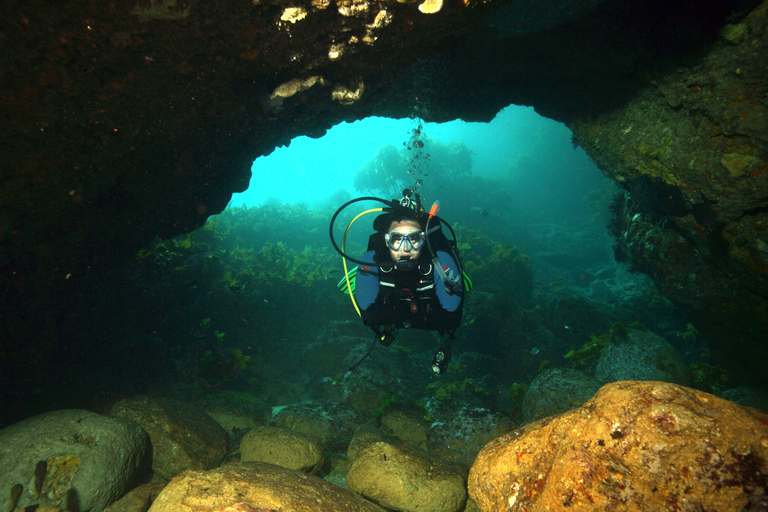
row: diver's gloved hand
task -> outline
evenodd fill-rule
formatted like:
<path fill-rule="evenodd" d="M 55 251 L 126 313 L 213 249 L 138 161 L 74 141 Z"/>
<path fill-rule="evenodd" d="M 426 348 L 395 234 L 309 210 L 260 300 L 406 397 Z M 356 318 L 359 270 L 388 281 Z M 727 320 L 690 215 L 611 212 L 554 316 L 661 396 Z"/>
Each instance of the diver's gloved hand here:
<path fill-rule="evenodd" d="M 440 375 L 445 372 L 447 368 L 451 358 L 451 354 L 450 347 L 441 346 L 434 356 L 432 362 L 432 369 L 435 375 Z"/>

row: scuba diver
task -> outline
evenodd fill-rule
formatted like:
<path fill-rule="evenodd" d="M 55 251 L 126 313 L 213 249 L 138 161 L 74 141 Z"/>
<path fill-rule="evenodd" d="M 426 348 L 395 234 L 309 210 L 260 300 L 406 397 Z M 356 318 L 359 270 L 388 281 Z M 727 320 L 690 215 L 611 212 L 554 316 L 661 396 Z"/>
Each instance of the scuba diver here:
<path fill-rule="evenodd" d="M 367 353 L 350 368 L 351 372 L 370 354 L 377 342 L 389 347 L 400 328 L 411 328 L 437 331 L 444 339 L 433 358 L 431 367 L 436 376 L 445 372 L 451 357 L 451 346 L 456 328 L 460 327 L 465 293 L 471 288 L 471 282 L 464 272 L 453 229 L 436 215 L 438 203 L 427 214 L 421 206 L 419 195 L 406 188 L 401 200 L 388 201 L 378 198 L 367 197 L 351 200 L 338 209 L 331 220 L 330 231 L 332 244 L 344 258 L 345 271 L 347 259 L 357 264 L 339 283 L 339 290 L 350 294 L 353 304 L 366 325 L 375 332 L 374 341 Z M 358 260 L 350 257 L 338 247 L 333 237 L 334 220 L 342 210 L 351 204 L 364 200 L 374 200 L 384 203 L 385 207 L 366 211 L 354 218 L 345 232 L 344 241 L 352 224 L 365 213 L 382 212 L 373 222 L 374 233 L 370 235 L 367 252 Z M 445 224 L 451 232 L 454 240 L 448 240 L 440 225 Z"/>

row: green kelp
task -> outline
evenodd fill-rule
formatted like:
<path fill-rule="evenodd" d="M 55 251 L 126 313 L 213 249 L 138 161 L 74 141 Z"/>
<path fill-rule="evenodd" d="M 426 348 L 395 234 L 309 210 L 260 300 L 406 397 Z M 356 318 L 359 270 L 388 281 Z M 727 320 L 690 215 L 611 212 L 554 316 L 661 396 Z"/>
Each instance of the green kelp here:
<path fill-rule="evenodd" d="M 225 287 L 231 291 L 240 291 L 247 288 L 253 290 L 267 287 L 273 290 L 294 286 L 308 287 L 335 276 L 336 261 L 328 247 L 325 238 L 326 217 L 318 212 L 312 212 L 300 205 L 270 206 L 256 208 L 228 208 L 219 215 L 210 218 L 201 229 L 171 240 L 159 241 L 138 252 L 137 258 L 154 266 L 169 267 L 178 272 L 189 270 L 193 266 L 211 286 Z"/>
<path fill-rule="evenodd" d="M 392 145 L 384 146 L 378 150 L 375 157 L 366 163 L 354 174 L 353 185 L 356 190 L 367 193 L 378 193 L 397 198 L 403 189 L 410 186 L 419 186 L 406 181 L 410 178 L 429 178 L 430 186 L 434 189 L 452 188 L 451 185 L 455 185 L 458 177 L 470 175 L 472 164 L 472 152 L 464 143 L 458 142 L 446 144 L 433 140 L 422 134 L 416 144 L 407 145 L 399 149 Z"/>
<path fill-rule="evenodd" d="M 482 231 L 458 225 L 454 228 L 460 242 L 458 246 L 464 260 L 466 270 L 472 277 L 476 288 L 509 294 L 518 302 L 525 304 L 529 301 L 532 295 L 533 283 L 533 272 L 529 257 L 521 252 L 515 247 L 499 243 Z"/>
<path fill-rule="evenodd" d="M 719 394 L 729 387 L 729 381 L 728 372 L 722 366 L 709 364 L 701 362 L 694 362 L 690 364 L 689 369 L 691 375 L 692 387 L 713 394 Z"/>
<path fill-rule="evenodd" d="M 597 359 L 607 343 L 612 340 L 618 340 L 626 338 L 628 329 L 642 329 L 641 325 L 637 323 L 633 323 L 628 327 L 621 322 L 615 322 L 607 333 L 600 335 L 591 334 L 590 339 L 577 349 L 571 350 L 563 356 L 571 361 L 572 367 L 576 369 L 582 369 Z"/>
<path fill-rule="evenodd" d="M 435 398 L 439 400 L 467 393 L 472 393 L 485 397 L 488 393 L 488 389 L 485 383 L 486 376 L 481 379 L 464 378 L 460 381 L 450 382 L 443 380 L 430 383 L 426 387 L 427 392 L 434 395 Z"/>
<path fill-rule="evenodd" d="M 429 383 L 426 387 L 426 392 L 439 400 L 445 399 L 451 397 L 456 397 L 466 394 L 475 394 L 479 396 L 484 397 L 488 395 L 488 386 L 486 383 L 490 375 L 486 375 L 481 378 L 474 378 L 466 375 L 468 369 L 467 366 L 457 362 L 449 364 L 448 371 L 442 379 Z"/>
<path fill-rule="evenodd" d="M 192 394 L 226 383 L 246 388 L 250 379 L 262 378 L 275 370 L 266 364 L 265 345 L 259 340 L 284 336 L 289 330 L 292 336 L 306 334 L 318 323 L 311 316 L 327 317 L 330 305 L 327 298 L 338 275 L 339 263 L 327 243 L 327 215 L 300 205 L 268 205 L 256 208 L 228 208 L 219 215 L 212 217 L 198 230 L 170 240 L 158 240 L 139 251 L 134 262 L 135 275 L 140 276 L 147 303 L 152 305 L 149 315 L 159 315 L 154 321 L 162 326 L 157 335 L 174 348 L 175 367 L 184 388 L 191 387 Z M 304 322 L 297 322 L 292 314 L 300 306 Z"/>

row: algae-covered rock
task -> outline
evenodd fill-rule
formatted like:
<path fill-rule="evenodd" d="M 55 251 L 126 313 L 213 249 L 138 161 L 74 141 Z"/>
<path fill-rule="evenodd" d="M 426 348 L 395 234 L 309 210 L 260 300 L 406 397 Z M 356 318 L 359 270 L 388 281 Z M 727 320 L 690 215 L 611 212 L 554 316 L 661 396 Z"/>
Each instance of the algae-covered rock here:
<path fill-rule="evenodd" d="M 252 396 L 245 393 L 227 390 L 206 395 L 200 402 L 206 413 L 222 426 L 226 432 L 231 433 L 249 429 L 265 423 L 271 412 L 270 408 L 263 402 Z"/>
<path fill-rule="evenodd" d="M 322 467 L 324 456 L 322 447 L 313 439 L 306 435 L 281 428 L 265 426 L 253 429 L 246 434 L 240 443 L 241 457 L 242 462 L 256 461 L 274 464 L 289 469 L 314 474 Z"/>
<path fill-rule="evenodd" d="M 404 512 L 458 512 L 464 505 L 467 498 L 464 479 L 458 474 L 444 466 L 428 458 L 424 453 L 384 442 L 377 442 L 364 449 L 353 462 L 347 474 L 347 484 L 349 489 L 388 508 Z"/>
<path fill-rule="evenodd" d="M 347 458 L 352 461 L 358 457 L 367 447 L 378 442 L 387 442 L 386 436 L 379 430 L 369 426 L 364 425 L 357 428 L 347 450 Z"/>
<path fill-rule="evenodd" d="M 390 433 L 405 443 L 411 446 L 421 448 L 426 448 L 427 434 L 430 425 L 418 415 L 400 410 L 393 410 L 382 416 L 381 421 L 381 426 L 384 431 Z"/>
<path fill-rule="evenodd" d="M 273 419 L 273 425 L 306 435 L 317 441 L 324 449 L 334 451 L 345 451 L 352 437 L 355 426 L 360 422 L 360 417 L 354 409 L 344 404 L 332 403 L 313 403 L 287 406 L 280 410 Z"/>
<path fill-rule="evenodd" d="M 169 482 L 159 475 L 154 475 L 153 480 L 132 489 L 118 500 L 105 509 L 105 512 L 146 512 L 160 493 Z"/>
<path fill-rule="evenodd" d="M 507 433 L 514 428 L 513 422 L 507 417 L 484 408 L 474 407 L 466 407 L 460 409 L 449 417 L 435 421 L 429 430 L 427 445 L 430 454 L 444 462 L 453 462 L 470 468 L 477 454 L 484 445 L 494 438 Z"/>
<path fill-rule="evenodd" d="M 0 504 L 0 511 L 13 510 L 35 505 L 53 505 L 65 509 L 100 512 L 124 493 L 140 474 L 150 469 L 150 448 L 147 433 L 135 422 L 119 418 L 113 418 L 82 410 L 59 410 L 33 417 L 0 430 Z M 18 485 L 23 487 L 15 507 L 11 506 L 9 490 Z"/>

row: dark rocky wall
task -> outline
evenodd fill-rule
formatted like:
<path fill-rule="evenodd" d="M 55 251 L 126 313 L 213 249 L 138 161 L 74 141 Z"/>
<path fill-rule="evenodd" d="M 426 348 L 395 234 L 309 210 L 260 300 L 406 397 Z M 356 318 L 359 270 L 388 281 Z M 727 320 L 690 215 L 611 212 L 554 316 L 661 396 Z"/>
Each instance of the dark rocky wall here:
<path fill-rule="evenodd" d="M 124 257 L 156 236 L 169 237 L 196 228 L 248 185 L 251 161 L 300 134 L 318 136 L 335 123 L 375 115 L 399 117 L 418 115 L 430 120 L 490 120 L 499 109 L 511 103 L 532 105 L 542 114 L 567 123 L 577 131 L 579 140 L 607 174 L 632 179 L 643 171 L 628 163 L 633 154 L 650 155 L 674 141 L 680 163 L 729 145 L 738 178 L 750 184 L 723 195 L 686 175 L 685 206 L 697 202 L 699 190 L 717 203 L 716 234 L 746 255 L 762 250 L 747 231 L 727 227 L 741 215 L 743 225 L 759 225 L 765 196 L 759 163 L 765 160 L 765 127 L 749 121 L 762 136 L 723 133 L 713 138 L 711 111 L 692 104 L 690 75 L 710 70 L 696 65 L 710 50 L 730 44 L 739 49 L 742 73 L 764 73 L 764 47 L 747 42 L 766 37 L 759 24 L 739 43 L 718 41 L 718 29 L 743 15 L 754 2 L 718 1 L 447 1 L 437 13 L 426 14 L 428 3 L 356 0 L 117 0 L 110 2 L 7 1 L 0 6 L 0 136 L 2 147 L 0 203 L 0 264 L 4 333 L 0 355 L 3 388 L 18 389 L 60 374 L 73 344 L 66 334 L 94 301 L 92 289 L 109 283 L 109 272 Z M 694 146 L 676 132 L 660 136 L 664 124 L 635 129 L 622 147 L 599 144 L 630 126 L 614 120 L 643 108 L 660 108 L 670 116 L 686 117 L 708 129 Z M 764 89 L 745 87 L 718 90 L 734 105 L 727 113 L 736 132 L 741 115 L 763 118 Z M 736 249 L 720 249 L 726 261 L 736 257 L 737 277 L 766 275 L 760 259 L 749 268 Z M 703 183 L 718 166 L 714 157 L 686 171 Z M 691 241 L 697 226 L 681 217 L 679 227 Z M 653 145 L 639 135 L 654 128 Z M 752 114 L 738 106 L 756 105 Z M 723 77 L 709 76 L 712 85 Z"/>
<path fill-rule="evenodd" d="M 768 173 L 768 37 L 768 4 L 764 3 L 746 17 L 726 25 L 704 59 L 651 78 L 648 86 L 628 100 L 622 108 L 571 123 L 575 136 L 603 171 L 627 191 L 627 199 L 618 203 L 613 227 L 617 256 L 653 278 L 664 295 L 681 308 L 695 325 L 719 350 L 732 372 L 744 379 L 765 382 L 768 377 Z"/>

